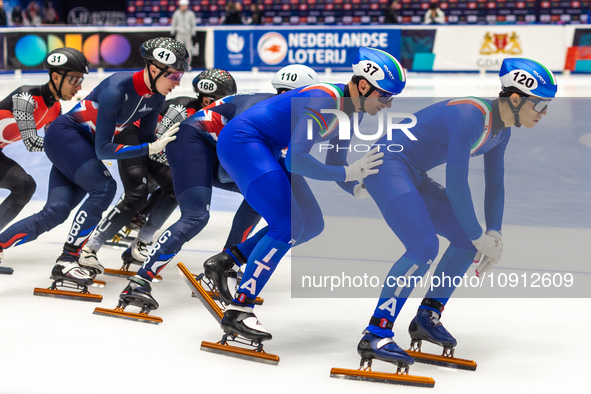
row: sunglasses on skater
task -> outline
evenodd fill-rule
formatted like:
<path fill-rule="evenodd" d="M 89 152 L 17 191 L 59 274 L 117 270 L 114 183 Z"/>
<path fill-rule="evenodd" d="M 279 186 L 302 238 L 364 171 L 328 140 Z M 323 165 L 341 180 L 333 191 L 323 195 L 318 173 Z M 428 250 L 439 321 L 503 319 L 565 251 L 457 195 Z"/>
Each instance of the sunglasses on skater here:
<path fill-rule="evenodd" d="M 173 72 L 171 73 L 167 72 L 163 74 L 163 77 L 170 80 L 174 82 L 180 82 L 185 73 L 181 72 Z"/>
<path fill-rule="evenodd" d="M 394 95 L 392 94 L 379 89 L 375 88 L 375 91 L 381 96 L 377 99 L 382 103 L 387 104 L 393 100 Z"/>
<path fill-rule="evenodd" d="M 545 110 L 546 110 L 551 100 L 548 100 L 527 98 L 527 100 L 533 102 L 534 104 L 533 108 L 536 112 L 541 113 Z"/>
<path fill-rule="evenodd" d="M 78 86 L 83 82 L 84 78 L 85 77 L 80 77 L 64 75 L 68 78 L 68 81 L 71 85 L 76 86 Z"/>

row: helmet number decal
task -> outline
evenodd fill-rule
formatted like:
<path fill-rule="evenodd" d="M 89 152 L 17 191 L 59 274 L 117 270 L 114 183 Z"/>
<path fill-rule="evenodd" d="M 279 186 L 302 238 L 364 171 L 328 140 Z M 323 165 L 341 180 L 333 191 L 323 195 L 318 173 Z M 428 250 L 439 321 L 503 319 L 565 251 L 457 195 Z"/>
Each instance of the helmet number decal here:
<path fill-rule="evenodd" d="M 53 54 L 47 58 L 47 63 L 53 66 L 59 66 L 64 64 L 68 62 L 68 58 L 67 56 L 63 54 L 57 53 L 58 54 Z"/>
<path fill-rule="evenodd" d="M 197 86 L 199 91 L 203 93 L 213 93 L 217 91 L 217 85 L 214 81 L 207 79 L 203 79 L 198 82 Z"/>
<path fill-rule="evenodd" d="M 299 75 L 297 73 L 293 73 L 287 72 L 289 73 L 282 73 L 279 79 L 282 82 L 295 82 L 299 79 Z"/>
<path fill-rule="evenodd" d="M 164 64 L 173 64 L 177 61 L 175 54 L 169 50 L 164 48 L 156 48 L 153 52 L 153 57 L 158 61 Z"/>
<path fill-rule="evenodd" d="M 368 62 L 363 70 L 363 72 L 372 76 L 379 70 L 379 68 L 373 64 L 369 62 Z"/>
<path fill-rule="evenodd" d="M 511 72 L 512 76 L 512 80 L 515 84 L 523 86 L 530 90 L 538 88 L 537 80 L 530 74 L 526 71 L 522 70 L 514 70 Z"/>

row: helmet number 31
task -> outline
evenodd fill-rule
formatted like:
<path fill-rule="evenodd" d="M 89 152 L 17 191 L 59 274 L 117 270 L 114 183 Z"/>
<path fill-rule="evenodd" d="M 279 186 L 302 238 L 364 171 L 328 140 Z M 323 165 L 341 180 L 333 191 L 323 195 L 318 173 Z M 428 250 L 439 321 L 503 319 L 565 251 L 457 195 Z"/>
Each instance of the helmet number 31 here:
<path fill-rule="evenodd" d="M 57 66 L 65 64 L 68 60 L 67 56 L 66 56 L 62 54 L 54 54 L 49 58 L 47 59 L 47 63 L 53 66 Z"/>

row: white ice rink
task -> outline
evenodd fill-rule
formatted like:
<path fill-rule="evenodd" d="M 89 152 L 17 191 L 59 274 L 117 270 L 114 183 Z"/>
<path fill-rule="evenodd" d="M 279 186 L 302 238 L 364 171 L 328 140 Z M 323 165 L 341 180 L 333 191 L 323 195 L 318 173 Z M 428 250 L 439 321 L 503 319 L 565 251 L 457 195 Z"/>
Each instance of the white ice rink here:
<path fill-rule="evenodd" d="M 257 316 L 274 337 L 264 349 L 281 357 L 279 366 L 271 366 L 199 351 L 201 340 L 216 341 L 222 336 L 220 328 L 177 273 L 176 263 L 182 260 L 192 272 L 200 273 L 203 260 L 222 249 L 233 213 L 241 198 L 224 192 L 215 192 L 210 223 L 199 236 L 192 240 L 162 272 L 164 280 L 153 285 L 153 294 L 161 306 L 151 314 L 164 318 L 163 325 L 154 325 L 93 315 L 95 306 L 115 307 L 119 293 L 127 283 L 125 279 L 106 276 L 107 287 L 90 289 L 104 298 L 101 304 L 33 296 L 33 287 L 48 287 L 51 268 L 60 252 L 71 220 L 32 242 L 6 251 L 2 265 L 15 268 L 14 274 L 0 278 L 0 394 L 31 393 L 228 393 L 347 393 L 426 392 L 430 389 L 333 379 L 328 376 L 331 367 L 356 368 L 360 359 L 355 350 L 361 334 L 375 306 L 375 299 L 297 299 L 290 296 L 290 255 L 285 257 L 262 294 L 265 304 L 257 309 Z M 434 377 L 436 383 L 433 392 L 454 394 L 509 393 L 588 393 L 591 346 L 587 337 L 591 324 L 588 299 L 459 299 L 450 301 L 441 321 L 458 340 L 456 357 L 476 360 L 478 370 L 473 372 L 416 364 L 411 369 L 412 374 Z M 514 265 L 518 260 L 529 259 L 541 266 L 540 272 L 565 272 L 578 262 L 579 270 L 591 275 L 591 224 L 572 227 L 550 223 L 542 226 L 510 224 L 504 228 L 506 250 L 497 272 Z M 421 97 L 496 96 L 500 83 L 495 75 L 459 74 L 410 74 L 404 95 Z M 26 154 L 20 142 L 3 150 L 12 158 L 24 154 L 25 162 L 19 161 L 36 179 L 39 191 L 18 218 L 22 218 L 41 210 L 47 189 L 48 165 L 42 153 Z M 560 95 L 566 97 L 591 97 L 591 76 L 558 76 Z M 419 294 L 407 302 L 394 327 L 397 343 L 405 348 L 409 342 L 407 328 L 420 302 Z M 235 73 L 239 91 L 272 91 L 270 84 L 272 74 Z M 45 74 L 23 74 L 20 78 L 10 75 L 0 75 L 0 99 L 21 85 L 46 83 Z M 100 260 L 107 268 L 119 268 L 121 250 L 105 246 L 99 253 Z M 390 239 L 397 254 L 383 257 L 386 272 L 403 251 L 386 226 L 384 236 Z M 187 75 L 173 96 L 193 95 L 189 84 L 196 72 Z M 83 96 L 102 79 L 94 72 L 84 81 Z M 320 75 L 322 81 L 347 82 L 348 74 Z M 393 372 L 392 366 L 375 361 L 375 371 Z M 526 189 L 533 179 L 523 178 L 521 188 Z M 590 177 L 583 180 L 588 194 L 591 190 Z M 339 220 L 333 217 L 327 217 L 327 227 Z M 168 224 L 180 216 L 177 209 Z M 564 196 L 566 211 L 570 196 Z M 375 218 L 376 223 L 383 226 L 383 220 Z M 426 349 L 439 350 L 426 344 Z M 536 200 L 529 203 L 535 209 Z"/>

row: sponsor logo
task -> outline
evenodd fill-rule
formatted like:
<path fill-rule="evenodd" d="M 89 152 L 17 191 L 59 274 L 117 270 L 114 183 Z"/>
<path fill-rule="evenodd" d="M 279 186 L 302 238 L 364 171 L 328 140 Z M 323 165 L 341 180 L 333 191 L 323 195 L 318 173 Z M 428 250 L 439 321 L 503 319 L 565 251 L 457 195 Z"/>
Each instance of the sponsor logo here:
<path fill-rule="evenodd" d="M 228 51 L 234 53 L 239 53 L 243 50 L 244 46 L 244 37 L 240 35 L 237 33 L 230 33 L 227 37 L 226 44 Z"/>
<path fill-rule="evenodd" d="M 484 36 L 484 40 L 479 53 L 482 55 L 491 55 L 501 53 L 511 55 L 518 55 L 522 53 L 522 49 L 519 42 L 519 38 L 515 32 L 504 34 L 499 34 L 487 32 Z"/>
<path fill-rule="evenodd" d="M 263 35 L 259 40 L 257 47 L 257 51 L 259 56 L 263 62 L 269 65 L 275 65 L 281 63 L 285 58 L 287 56 L 288 48 L 287 40 L 281 34 L 274 32 L 270 32 Z"/>
<path fill-rule="evenodd" d="M 137 111 L 140 112 L 147 112 L 152 111 L 152 108 L 151 107 L 147 107 L 147 104 L 145 104 L 142 108 Z"/>

